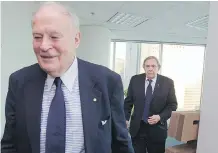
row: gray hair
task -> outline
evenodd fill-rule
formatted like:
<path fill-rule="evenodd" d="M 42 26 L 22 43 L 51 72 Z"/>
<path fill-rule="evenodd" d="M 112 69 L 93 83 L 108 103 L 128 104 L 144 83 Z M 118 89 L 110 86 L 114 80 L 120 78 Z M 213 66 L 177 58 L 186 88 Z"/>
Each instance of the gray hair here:
<path fill-rule="evenodd" d="M 79 32 L 80 22 L 79 24 L 79 19 L 75 12 L 69 10 L 73 10 L 69 8 L 69 7 L 58 2 L 42 2 L 44 3 L 40 3 L 40 5 L 38 9 L 34 14 L 33 17 L 39 9 L 43 7 L 54 5 L 54 6 L 58 6 L 64 9 L 64 14 L 69 16 L 71 19 L 73 24 Z"/>
<path fill-rule="evenodd" d="M 161 67 L 159 60 L 158 61 L 157 57 L 153 56 L 148 56 L 148 57 L 144 59 L 143 65 L 144 67 L 144 65 L 147 60 L 154 59 L 157 63 L 159 70 Z"/>

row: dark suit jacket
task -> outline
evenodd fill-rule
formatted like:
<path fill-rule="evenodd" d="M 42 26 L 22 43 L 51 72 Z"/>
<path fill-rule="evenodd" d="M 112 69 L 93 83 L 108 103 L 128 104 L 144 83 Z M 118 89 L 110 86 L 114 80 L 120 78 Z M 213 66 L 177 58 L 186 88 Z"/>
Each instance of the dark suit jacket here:
<path fill-rule="evenodd" d="M 171 117 L 171 113 L 177 109 L 177 101 L 176 99 L 174 85 L 173 80 L 161 75 L 157 75 L 157 78 L 153 94 L 153 97 L 151 101 L 149 113 L 149 116 L 156 115 L 160 115 L 161 120 L 155 125 L 153 125 L 149 126 L 149 133 L 150 139 L 152 139 L 155 141 L 161 141 L 166 139 L 167 135 L 167 123 L 166 121 Z M 127 98 L 126 96 L 124 104 L 125 114 L 126 120 L 129 120 L 131 115 L 131 111 L 134 104 L 134 111 L 131 118 L 130 129 L 130 133 L 132 137 L 135 137 L 139 129 L 143 114 L 145 102 L 145 83 L 146 75 L 144 74 L 139 74 L 141 75 L 136 75 L 131 78 L 130 83 L 128 89 Z"/>
<path fill-rule="evenodd" d="M 133 153 L 131 142 L 125 122 L 125 117 L 123 107 L 123 88 L 120 76 L 117 74 L 104 67 L 86 62 L 78 59 L 78 71 L 80 94 L 84 131 L 85 149 L 86 153 L 112 153 Z M 47 75 L 44 71 L 42 71 L 38 64 L 36 64 L 29 67 L 24 68 L 12 74 L 9 80 L 9 88 L 6 101 L 6 122 L 4 134 L 1 143 L 1 153 L 40 153 L 40 128 L 41 110 L 44 86 Z M 100 124 L 103 120 L 107 120 L 105 125 Z M 97 98 L 97 102 L 93 102 L 93 98 Z"/>

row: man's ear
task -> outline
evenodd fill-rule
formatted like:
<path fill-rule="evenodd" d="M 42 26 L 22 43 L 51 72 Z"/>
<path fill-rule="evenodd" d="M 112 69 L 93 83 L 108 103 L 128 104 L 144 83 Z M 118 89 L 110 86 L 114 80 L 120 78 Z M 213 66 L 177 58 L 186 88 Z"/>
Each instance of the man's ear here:
<path fill-rule="evenodd" d="M 161 68 L 161 65 L 158 65 L 158 72 Z"/>
<path fill-rule="evenodd" d="M 75 48 L 78 48 L 80 43 L 81 37 L 81 33 L 79 32 L 77 32 L 75 38 Z"/>

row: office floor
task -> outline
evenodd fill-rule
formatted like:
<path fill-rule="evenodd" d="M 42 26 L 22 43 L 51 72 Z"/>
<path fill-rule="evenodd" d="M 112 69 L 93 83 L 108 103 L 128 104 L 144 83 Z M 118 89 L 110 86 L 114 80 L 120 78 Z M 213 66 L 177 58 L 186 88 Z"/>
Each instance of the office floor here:
<path fill-rule="evenodd" d="M 178 141 L 175 139 L 171 137 L 168 137 L 166 141 L 166 148 L 169 147 L 181 144 L 183 144 L 183 142 Z"/>

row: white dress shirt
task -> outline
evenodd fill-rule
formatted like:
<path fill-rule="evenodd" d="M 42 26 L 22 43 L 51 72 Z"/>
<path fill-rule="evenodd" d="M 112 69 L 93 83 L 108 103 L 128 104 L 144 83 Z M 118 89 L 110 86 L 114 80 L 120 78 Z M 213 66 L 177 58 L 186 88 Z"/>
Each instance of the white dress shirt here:
<path fill-rule="evenodd" d="M 82 119 L 81 105 L 79 89 L 78 76 L 78 67 L 77 58 L 75 58 L 73 63 L 63 76 L 61 76 L 62 84 L 62 88 L 64 96 L 65 103 L 66 109 L 66 136 L 65 153 L 85 153 L 84 144 L 84 137 Z M 56 79 L 49 75 L 47 75 L 47 77 L 44 88 L 42 107 L 41 116 L 41 122 L 40 143 L 40 153 L 45 153 L 46 137 L 47 120 L 48 116 L 49 109 L 53 98 L 55 94 L 56 87 L 54 83 L 54 79 Z"/>
<path fill-rule="evenodd" d="M 150 80 L 152 80 L 151 84 L 152 88 L 152 92 L 153 94 L 154 90 L 157 78 L 157 74 L 153 79 Z M 149 84 L 148 78 L 146 76 L 145 85 L 145 96 L 146 94 L 147 88 Z"/>

